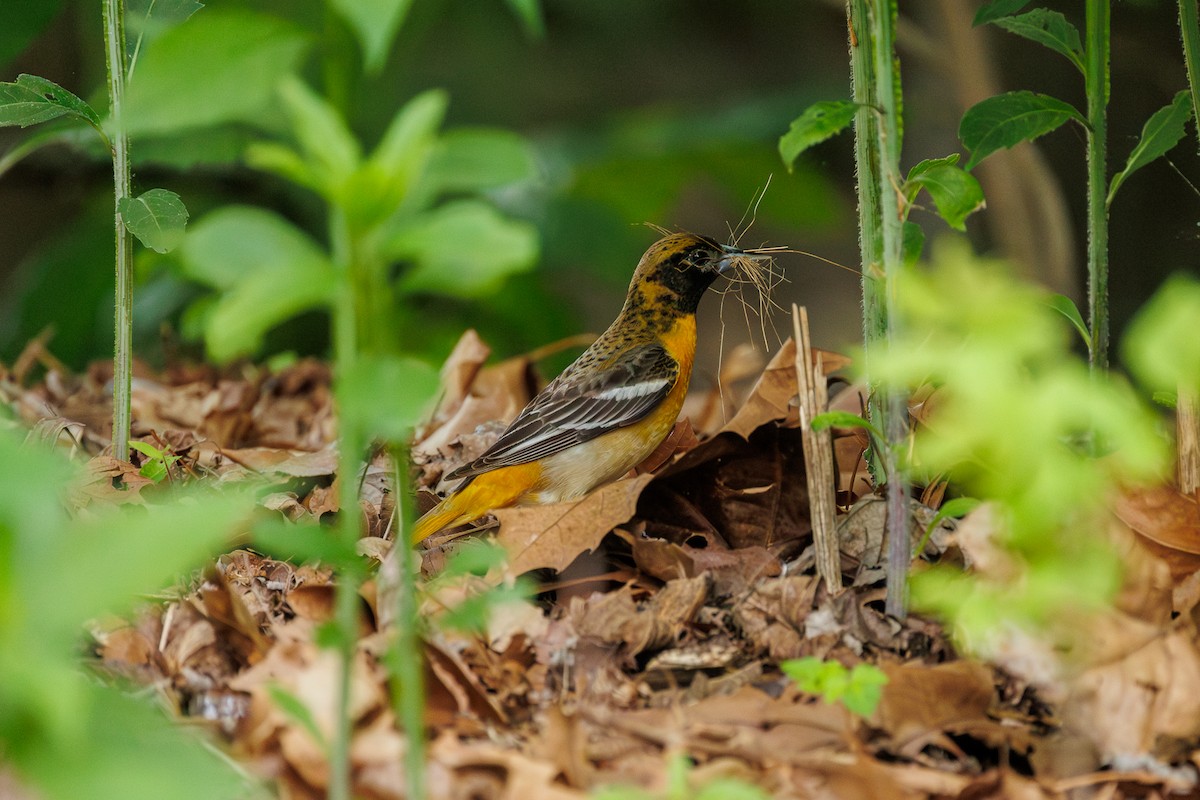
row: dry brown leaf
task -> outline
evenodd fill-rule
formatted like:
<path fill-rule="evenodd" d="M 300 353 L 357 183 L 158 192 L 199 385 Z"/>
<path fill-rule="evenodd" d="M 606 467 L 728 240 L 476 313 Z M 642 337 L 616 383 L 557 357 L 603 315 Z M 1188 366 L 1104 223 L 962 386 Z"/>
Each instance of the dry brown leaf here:
<path fill-rule="evenodd" d="M 993 701 L 994 691 L 992 673 L 977 662 L 959 661 L 933 666 L 918 664 L 883 664 L 883 669 L 888 678 L 873 722 L 890 735 L 899 749 L 903 751 L 910 742 L 947 731 L 954 733 L 969 731 L 974 727 L 992 725 L 986 714 Z"/>
<path fill-rule="evenodd" d="M 1114 510 L 1117 516 L 1133 530 L 1151 543 L 1150 550 L 1168 563 L 1175 579 L 1180 580 L 1200 570 L 1200 504 L 1169 486 L 1128 490 L 1117 499 Z"/>
<path fill-rule="evenodd" d="M 582 553 L 595 549 L 609 531 L 633 517 L 639 495 L 654 476 L 647 474 L 632 478 L 624 479 L 602 487 L 578 501 L 540 506 L 516 507 L 494 511 L 501 525 L 496 539 L 509 553 L 508 572 L 516 575 L 539 568 L 550 568 L 561 571 Z"/>

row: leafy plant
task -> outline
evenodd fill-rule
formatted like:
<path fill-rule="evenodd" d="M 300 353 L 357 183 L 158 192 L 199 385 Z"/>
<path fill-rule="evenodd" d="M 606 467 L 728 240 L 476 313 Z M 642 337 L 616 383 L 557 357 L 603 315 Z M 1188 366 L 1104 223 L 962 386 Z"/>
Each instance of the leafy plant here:
<path fill-rule="evenodd" d="M 61 491 L 80 476 L 55 453 L 20 444 L 9 431 L 0 431 L 0 464 L 21 464 L 0 482 L 0 747 L 8 764 L 42 796 L 50 798 L 207 798 L 245 794 L 244 781 L 196 739 L 175 727 L 149 705 L 80 672 L 77 649 L 85 620 L 128 610 L 141 593 L 159 590 L 224 546 L 232 524 L 250 510 L 252 498 L 226 485 L 220 494 L 175 495 L 169 502 L 70 519 L 62 504 Z"/>
<path fill-rule="evenodd" d="M 129 443 L 130 448 L 142 454 L 145 458 L 144 462 L 139 471 L 140 475 L 151 480 L 156 483 L 160 482 L 170 474 L 170 469 L 181 457 L 177 454 L 162 450 L 146 442 L 134 440 Z"/>
<path fill-rule="evenodd" d="M 992 24 L 1040 44 L 1064 57 L 1083 76 L 1087 102 L 1083 112 L 1063 100 L 1027 91 L 1010 92 L 980 101 L 963 115 L 958 135 L 971 154 L 966 168 L 970 169 L 995 151 L 1038 138 L 1072 120 L 1082 125 L 1087 139 L 1088 185 L 1088 347 L 1093 367 L 1107 367 L 1109 343 L 1108 285 L 1108 212 L 1119 189 L 1130 175 L 1172 149 L 1184 135 L 1184 125 L 1194 112 L 1186 91 L 1178 93 L 1172 102 L 1149 117 L 1124 167 L 1111 177 L 1107 177 L 1107 107 L 1109 96 L 1109 0 L 1087 0 L 1084 35 L 1061 13 L 1041 8 L 1018 14 L 1029 1 L 993 0 L 978 11 L 974 25 Z M 1181 3 L 1181 20 L 1187 17 Z"/>
<path fill-rule="evenodd" d="M 889 681 L 882 670 L 872 664 L 859 663 L 850 669 L 835 660 L 821 660 L 813 656 L 781 662 L 780 668 L 804 692 L 821 696 L 826 703 L 840 702 L 851 712 L 862 717 L 867 717 L 874 713 L 881 699 L 883 687 Z"/>
<path fill-rule="evenodd" d="M 22 73 L 14 83 L 0 83 L 0 125 L 28 126 L 62 118 L 67 124 L 86 124 L 96 132 L 112 159 L 114 179 L 115 262 L 115 330 L 113 396 L 113 453 L 118 459 L 128 459 L 133 318 L 131 233 L 146 246 L 165 254 L 179 243 L 189 215 L 179 195 L 164 189 L 152 189 L 135 198 L 131 192 L 129 139 L 125 89 L 138 53 L 125 51 L 125 0 L 104 0 L 104 39 L 108 80 L 109 118 L 104 121 L 86 101 L 50 80 Z M 156 14 L 153 1 L 146 6 L 142 25 L 169 26 L 183 21 L 201 6 L 197 3 L 161 4 Z M 11 154 L 0 167 L 0 173 L 32 149 L 54 140 L 64 129 L 60 129 Z"/>

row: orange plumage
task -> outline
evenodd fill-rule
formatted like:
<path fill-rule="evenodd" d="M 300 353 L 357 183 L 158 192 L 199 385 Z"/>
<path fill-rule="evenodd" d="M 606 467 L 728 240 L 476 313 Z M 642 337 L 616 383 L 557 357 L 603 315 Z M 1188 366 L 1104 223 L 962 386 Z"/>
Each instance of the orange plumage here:
<path fill-rule="evenodd" d="M 730 270 L 734 259 L 754 256 L 696 234 L 680 233 L 660 239 L 645 252 L 634 274 L 621 312 L 607 330 L 577 359 L 529 403 L 492 446 L 477 459 L 447 475 L 465 482 L 416 522 L 411 539 L 414 544 L 447 527 L 471 522 L 489 511 L 518 504 L 558 502 L 580 498 L 598 486 L 621 477 L 653 452 L 673 428 L 688 389 L 696 343 L 696 310 L 702 296 L 718 275 Z"/>

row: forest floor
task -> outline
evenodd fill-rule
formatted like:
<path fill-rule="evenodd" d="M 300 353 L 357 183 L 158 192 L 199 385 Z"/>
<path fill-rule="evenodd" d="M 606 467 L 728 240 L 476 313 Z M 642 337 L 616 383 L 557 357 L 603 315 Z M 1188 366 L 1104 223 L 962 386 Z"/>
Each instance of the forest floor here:
<path fill-rule="evenodd" d="M 571 505 L 504 510 L 477 535 L 434 536 L 421 552 L 431 798 L 581 799 L 603 786 L 639 787 L 617 797 L 738 797 L 748 783 L 778 798 L 1091 798 L 1200 797 L 1200 549 L 1197 504 L 1168 488 L 1127 494 L 1113 503 L 1110 535 L 1124 554 L 1127 575 L 1114 609 L 1080 620 L 1080 646 L 1065 648 L 1033 631 L 998 630 L 986 660 L 965 656 L 938 622 L 915 613 L 902 622 L 883 613 L 883 512 L 862 466 L 862 439 L 847 431 L 836 441 L 841 562 L 846 588 L 834 594 L 817 578 L 797 409 L 794 347 L 789 341 L 767 366 L 746 352 L 726 360 L 721 383 L 737 404 L 712 391 L 695 391 L 674 434 L 646 468 Z M 133 619 L 97 621 L 89 634 L 95 660 L 111 673 L 154 688 L 183 717 L 212 726 L 212 736 L 252 773 L 273 781 L 281 798 L 323 798 L 330 771 L 314 733 L 277 701 L 277 686 L 302 702 L 319 730 L 332 731 L 338 657 L 316 643 L 318 629 L 333 616 L 334 574 L 326 564 L 282 561 L 245 547 L 227 552 L 176 593 L 144 604 Z M 164 480 L 145 478 L 141 453 L 129 465 L 107 456 L 111 413 L 107 366 L 72 376 L 35 344 L 7 375 L 8 399 L 36 436 L 72 449 L 89 476 L 67 495 L 73 514 L 113 504 L 153 503 L 171 483 L 258 481 L 263 515 L 329 524 L 338 513 L 334 415 L 328 366 L 308 359 L 283 369 L 186 367 L 136 375 L 133 390 L 134 436 L 173 456 Z M 488 348 L 468 333 L 445 368 L 442 404 L 413 444 L 413 477 L 426 505 L 442 473 L 478 453 L 539 387 L 533 363 L 522 357 L 487 366 Z M 403 798 L 405 740 L 392 710 L 383 653 L 390 623 L 373 578 L 364 584 L 352 698 L 354 792 L 364 798 Z M 799 689 L 778 665 L 803 656 L 879 667 L 888 680 L 866 717 Z M 914 570 L 938 563 L 996 577 L 1011 567 L 995 543 L 983 508 L 956 526 L 942 523 L 929 538 Z M 383 560 L 396 530 L 392 463 L 377 453 L 361 472 L 362 558 Z M 435 580 L 456 551 L 480 537 L 495 539 L 508 553 L 507 564 L 487 572 Z M 520 577 L 532 587 L 532 597 L 497 604 L 473 629 L 450 618 L 465 602 Z M 832 401 L 857 413 L 860 396 L 848 387 Z M 935 512 L 917 501 L 917 541 Z M 942 487 L 931 487 L 921 498 L 936 507 Z"/>

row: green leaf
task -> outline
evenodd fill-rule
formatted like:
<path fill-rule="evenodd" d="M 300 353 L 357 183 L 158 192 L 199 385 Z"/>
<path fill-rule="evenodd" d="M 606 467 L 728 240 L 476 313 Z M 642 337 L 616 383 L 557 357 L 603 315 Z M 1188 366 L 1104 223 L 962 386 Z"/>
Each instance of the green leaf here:
<path fill-rule="evenodd" d="M 1067 319 L 1082 338 L 1085 345 L 1090 349 L 1091 343 L 1091 337 L 1087 325 L 1074 301 L 1065 295 L 1057 294 L 1049 294 L 1046 299 L 1046 304 Z"/>
<path fill-rule="evenodd" d="M 1045 9 L 1035 9 L 1021 15 L 1001 17 L 993 20 L 994 24 L 1010 32 L 1041 44 L 1067 58 L 1082 74 L 1085 70 L 1083 61 L 1084 55 L 1079 31 L 1061 13 Z"/>
<path fill-rule="evenodd" d="M 230 205 L 208 214 L 191 226 L 180 249 L 180 262 L 187 276 L 204 284 L 221 289 L 230 289 L 249 276 L 261 271 L 282 275 L 293 267 L 303 274 L 330 273 L 333 269 L 320 246 L 294 225 L 273 212 L 249 206 Z"/>
<path fill-rule="evenodd" d="M 472 192 L 494 188 L 528 179 L 535 174 L 535 164 L 532 151 L 527 141 L 516 133 L 500 130 L 478 129 L 474 130 L 457 130 L 444 134 L 438 142 L 426 171 L 425 180 L 438 192 Z"/>
<path fill-rule="evenodd" d="M 1112 178 L 1105 205 L 1110 206 L 1117 191 L 1129 175 L 1171 150 L 1185 136 L 1185 125 L 1192 115 L 1190 95 L 1186 89 L 1177 93 L 1171 104 L 1155 112 L 1144 125 L 1140 139 L 1130 154 L 1125 167 Z"/>
<path fill-rule="evenodd" d="M 413 219 L 392 236 L 386 247 L 392 257 L 413 262 L 415 267 L 401 277 L 399 288 L 407 293 L 424 292 L 463 297 L 478 297 L 495 290 L 506 277 L 532 268 L 538 256 L 537 233 L 531 224 L 506 218 L 489 205 L 480 201 L 465 200 L 447 204 Z"/>
<path fill-rule="evenodd" d="M 919 224 L 905 220 L 902 229 L 902 256 L 905 266 L 912 266 L 920 260 L 925 242 L 925 233 Z"/>
<path fill-rule="evenodd" d="M 356 170 L 361 160 L 360 146 L 339 113 L 327 102 L 316 94 L 302 81 L 293 75 L 288 75 L 281 83 L 279 91 L 292 126 L 292 130 L 326 197 L 332 200 L 338 199 L 340 191 Z"/>
<path fill-rule="evenodd" d="M 1018 12 L 1028 4 L 1031 0 L 993 0 L 993 2 L 986 4 L 978 10 L 973 21 L 973 26 L 979 26 Z"/>
<path fill-rule="evenodd" d="M 160 253 L 170 252 L 182 241 L 188 219 L 188 212 L 179 195 L 168 190 L 158 188 L 149 190 L 136 198 L 123 197 L 117 205 L 125 227 L 145 245 Z"/>
<path fill-rule="evenodd" d="M 922 161 L 910 170 L 905 187 L 905 195 L 914 196 L 921 187 L 926 190 L 933 200 L 939 214 L 953 229 L 965 231 L 965 218 L 985 205 L 982 189 L 976 178 L 957 166 L 958 154 L 946 158 Z"/>
<path fill-rule="evenodd" d="M 1128 327 L 1122 345 L 1123 360 L 1140 381 L 1153 391 L 1176 391 L 1181 387 L 1192 390 L 1200 389 L 1200 337 L 1195 336 L 1196 322 L 1200 317 L 1200 281 L 1189 275 L 1180 274 L 1171 277 L 1138 313 Z"/>
<path fill-rule="evenodd" d="M 368 357 L 360 359 L 354 370 L 341 377 L 338 395 L 343 404 L 341 412 L 345 417 L 357 421 L 362 431 L 371 437 L 394 441 L 406 441 L 411 435 L 413 427 L 425 417 L 440 385 L 437 371 L 428 364 L 412 357 Z"/>
<path fill-rule="evenodd" d="M 325 263 L 299 262 L 279 269 L 261 269 L 240 281 L 219 298 L 206 321 L 205 336 L 210 356 L 219 362 L 254 353 L 261 347 L 262 339 L 268 330 L 304 311 L 329 305 L 335 295 L 340 276 Z"/>
<path fill-rule="evenodd" d="M 862 428 L 866 430 L 880 441 L 885 441 L 885 438 L 877 428 L 864 418 L 853 413 L 842 411 L 831 411 L 817 415 L 812 419 L 811 426 L 814 431 L 819 431 L 834 427 Z"/>
<path fill-rule="evenodd" d="M 88 104 L 71 92 L 51 81 L 34 75 L 21 74 L 14 83 L 0 83 L 0 126 L 17 126 L 25 127 L 47 121 L 62 116 L 73 116 L 83 120 L 99 131 L 101 124 L 98 115 Z"/>
<path fill-rule="evenodd" d="M 541 38 L 546 34 L 540 0 L 505 0 L 510 8 L 522 23 L 527 34 L 536 38 Z"/>
<path fill-rule="evenodd" d="M 854 666 L 850 672 L 848 684 L 842 699 L 843 703 L 848 710 L 862 717 L 868 717 L 874 713 L 881 699 L 883 688 L 888 681 L 886 674 L 876 666 L 864 662 Z"/>
<path fill-rule="evenodd" d="M 1026 91 L 1019 91 L 999 95 L 980 102 L 966 111 L 960 124 L 959 137 L 972 155 L 966 167 L 968 171 L 990 154 L 1000 149 L 1009 148 L 1020 142 L 1034 139 L 1056 129 L 1068 120 L 1073 119 L 1086 126 L 1086 121 L 1073 106 L 1050 96 Z"/>
<path fill-rule="evenodd" d="M 357 555 L 353 546 L 349 546 L 329 528 L 314 524 L 304 524 L 292 523 L 281 517 L 273 517 L 256 522 L 252 534 L 252 540 L 256 549 L 276 557 L 299 563 L 321 562 L 343 568 L 361 561 Z"/>
<path fill-rule="evenodd" d="M 369 74 L 377 74 L 385 62 L 393 40 L 412 4 L 412 0 L 328 0 L 329 5 L 339 13 L 350 25 L 359 41 L 362 51 L 365 70 Z"/>
<path fill-rule="evenodd" d="M 445 116 L 449 101 L 448 95 L 442 90 L 429 90 L 414 97 L 396 112 L 387 130 L 370 157 L 369 167 L 392 185 L 392 195 L 397 202 L 405 196 L 430 159 L 439 129 Z"/>
<path fill-rule="evenodd" d="M 297 696 L 276 683 L 270 683 L 267 687 L 268 693 L 275 704 L 284 714 L 309 734 L 322 751 L 328 753 L 328 743 L 317 722 L 312 710 Z"/>
<path fill-rule="evenodd" d="M 912 553 L 914 559 L 920 556 L 933 532 L 946 518 L 961 518 L 983 504 L 979 499 L 971 497 L 958 497 L 944 502 L 926 528 L 922 538 Z"/>
<path fill-rule="evenodd" d="M 22 2 L 6 3 L 4 7 L 4 24 L 0 25 L 0 64 L 8 64 L 29 46 L 33 41 L 53 20 L 63 4 L 62 0 L 39 0 L 39 2 Z"/>
<path fill-rule="evenodd" d="M 779 150 L 783 161 L 790 171 L 797 157 L 807 149 L 835 135 L 851 123 L 860 105 L 851 101 L 839 100 L 837 101 L 821 101 L 813 104 L 791 123 L 789 130 L 779 139 Z"/>
<path fill-rule="evenodd" d="M 310 43 L 309 36 L 289 22 L 268 15 L 233 9 L 210 9 L 184 25 L 173 28 L 148 45 L 140 57 L 136 79 L 128 87 L 126 126 L 131 135 L 172 132 L 239 120 L 259 127 L 276 122 L 278 115 L 274 113 L 276 90 L 282 78 L 297 69 Z"/>

